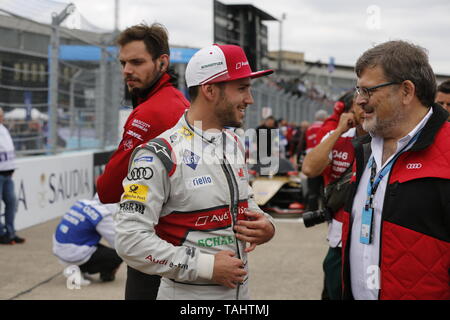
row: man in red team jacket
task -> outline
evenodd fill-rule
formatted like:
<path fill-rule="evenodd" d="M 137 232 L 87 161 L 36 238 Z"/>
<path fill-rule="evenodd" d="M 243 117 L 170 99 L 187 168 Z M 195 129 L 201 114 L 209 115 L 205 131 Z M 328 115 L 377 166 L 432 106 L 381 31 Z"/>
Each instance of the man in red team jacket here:
<path fill-rule="evenodd" d="M 189 103 L 179 91 L 172 85 L 173 78 L 168 74 L 169 62 L 169 47 L 167 30 L 161 24 L 154 24 L 150 26 L 140 24 L 129 28 L 120 34 L 117 42 L 120 48 L 119 58 L 122 66 L 123 76 L 129 91 L 132 95 L 133 109 L 124 126 L 124 131 L 122 139 L 116 151 L 110 159 L 103 174 L 98 178 L 96 187 L 102 203 L 114 203 L 119 202 L 123 191 L 122 182 L 127 173 L 130 156 L 136 147 L 154 138 L 175 125 L 188 107 Z M 128 270 L 125 299 L 155 299 L 159 285 L 159 277 L 147 275 L 128 267 Z"/>

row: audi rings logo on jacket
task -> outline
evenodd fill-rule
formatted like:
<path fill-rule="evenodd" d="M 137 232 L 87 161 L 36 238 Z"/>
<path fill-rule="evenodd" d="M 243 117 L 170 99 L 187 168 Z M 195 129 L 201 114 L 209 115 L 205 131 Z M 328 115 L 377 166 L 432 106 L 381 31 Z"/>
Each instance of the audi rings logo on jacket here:
<path fill-rule="evenodd" d="M 148 180 L 152 178 L 153 176 L 153 170 L 149 167 L 141 167 L 137 168 L 134 168 L 128 173 L 127 178 L 130 181 L 141 180 L 143 179 Z"/>
<path fill-rule="evenodd" d="M 408 163 L 406 166 L 407 169 L 418 169 L 422 168 L 422 164 L 420 163 Z"/>

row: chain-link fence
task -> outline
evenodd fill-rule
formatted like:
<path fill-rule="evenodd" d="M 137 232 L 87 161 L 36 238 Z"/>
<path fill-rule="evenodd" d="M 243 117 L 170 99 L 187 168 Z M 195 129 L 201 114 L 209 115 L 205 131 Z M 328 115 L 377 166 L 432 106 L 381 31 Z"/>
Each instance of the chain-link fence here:
<path fill-rule="evenodd" d="M 252 89 L 252 93 L 254 100 L 254 104 L 250 106 L 246 109 L 245 124 L 246 128 L 255 128 L 259 126 L 264 118 L 271 115 L 278 119 L 283 119 L 290 123 L 294 123 L 298 125 L 303 121 L 314 122 L 314 116 L 317 111 L 321 109 L 326 110 L 329 114 L 332 110 L 333 103 L 328 100 L 318 99 L 311 99 L 306 95 L 300 96 L 289 93 L 277 87 L 265 83 L 256 81 Z"/>
<path fill-rule="evenodd" d="M 76 150 L 117 146 L 119 130 L 119 109 L 123 106 L 124 86 L 117 57 L 117 48 L 111 45 L 115 34 L 82 31 L 60 27 L 61 23 L 69 14 L 70 5 L 60 12 L 49 13 L 49 23 L 37 22 L 16 14 L 0 16 L 0 94 L 0 106 L 5 110 L 5 124 L 10 130 L 18 155 L 41 154 L 53 154 L 69 150 Z M 332 104 L 327 100 L 310 98 L 307 94 L 300 96 L 285 91 L 264 81 L 256 80 L 253 89 L 254 104 L 246 110 L 246 128 L 256 128 L 268 114 L 298 125 L 303 121 L 313 121 L 315 112 L 320 109 L 331 111 Z M 8 11 L 0 6 L 0 12 Z"/>
<path fill-rule="evenodd" d="M 96 63 L 83 64 L 74 62 L 69 63 L 62 61 L 58 62 L 65 69 L 69 69 L 69 76 L 59 73 L 58 78 L 58 111 L 57 130 L 58 134 L 57 145 L 69 150 L 76 150 L 90 148 L 102 148 L 109 145 L 116 145 L 118 138 L 118 114 L 123 94 L 123 90 L 119 66 L 114 55 L 103 53 L 101 59 Z M 65 145 L 60 145 L 61 139 L 65 140 Z"/>
<path fill-rule="evenodd" d="M 54 14 L 52 24 L 43 24 L 20 16 L 0 16 L 0 31 L 3 35 L 0 39 L 0 106 L 4 111 L 4 124 L 10 130 L 18 156 L 34 154 L 55 154 L 63 151 L 100 148 L 118 143 L 118 116 L 123 97 L 123 85 L 116 49 L 107 45 L 113 41 L 113 35 L 74 30 L 61 27 L 56 23 Z"/>

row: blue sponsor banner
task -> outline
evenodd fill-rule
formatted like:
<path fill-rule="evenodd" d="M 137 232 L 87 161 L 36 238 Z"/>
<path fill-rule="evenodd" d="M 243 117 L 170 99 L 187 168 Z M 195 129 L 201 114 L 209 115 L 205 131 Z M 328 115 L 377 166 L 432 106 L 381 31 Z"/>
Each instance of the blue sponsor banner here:
<path fill-rule="evenodd" d="M 98 46 L 84 45 L 60 45 L 59 57 L 61 60 L 74 61 L 99 61 L 101 58 L 101 50 Z M 187 48 L 170 48 L 171 56 L 171 63 L 180 63 L 187 64 L 191 58 L 199 49 Z M 112 56 L 111 58 L 118 55 L 118 47 L 114 46 L 111 46 L 106 49 Z M 51 49 L 49 46 L 49 56 Z"/>
<path fill-rule="evenodd" d="M 60 60 L 83 61 L 99 61 L 101 58 L 101 50 L 99 47 L 87 45 L 60 45 L 59 56 Z M 118 48 L 114 46 L 111 46 L 106 49 L 113 57 L 117 55 L 118 51 Z"/>
<path fill-rule="evenodd" d="M 328 67 L 328 71 L 329 73 L 333 73 L 335 69 L 335 59 L 334 57 L 330 57 L 329 60 Z"/>
<path fill-rule="evenodd" d="M 187 48 L 170 48 L 170 55 L 171 55 L 170 59 L 171 63 L 178 63 L 187 64 L 191 58 L 199 49 Z"/>

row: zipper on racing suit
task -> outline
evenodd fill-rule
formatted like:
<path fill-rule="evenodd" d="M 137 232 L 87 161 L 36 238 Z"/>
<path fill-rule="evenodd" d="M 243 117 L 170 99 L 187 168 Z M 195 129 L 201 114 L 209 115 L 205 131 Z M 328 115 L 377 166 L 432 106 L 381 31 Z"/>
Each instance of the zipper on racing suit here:
<path fill-rule="evenodd" d="M 228 184 L 230 192 L 231 203 L 230 204 L 230 211 L 232 219 L 232 224 L 233 232 L 235 232 L 233 227 L 237 224 L 239 209 L 238 210 L 239 201 L 239 190 L 238 185 L 236 180 L 231 166 L 226 158 L 225 153 L 225 142 L 226 137 L 224 134 L 223 139 L 223 144 L 224 148 L 223 153 L 223 162 L 221 163 L 222 169 L 226 177 Z M 241 254 L 239 246 L 239 242 L 235 236 L 236 249 L 238 258 L 241 259 Z M 237 284 L 236 300 L 239 300 L 239 295 L 240 283 Z"/>

